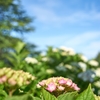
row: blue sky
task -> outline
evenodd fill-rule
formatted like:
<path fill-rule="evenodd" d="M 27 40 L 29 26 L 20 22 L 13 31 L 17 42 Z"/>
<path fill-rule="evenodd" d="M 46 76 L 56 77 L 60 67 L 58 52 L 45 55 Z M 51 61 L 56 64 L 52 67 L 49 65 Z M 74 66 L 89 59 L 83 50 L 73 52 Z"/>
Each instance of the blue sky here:
<path fill-rule="evenodd" d="M 33 43 L 37 45 L 39 50 L 45 50 L 46 48 L 46 46 L 50 46 L 57 47 L 64 46 L 68 47 L 73 48 L 76 52 L 83 53 L 86 57 L 91 58 L 95 57 L 100 50 L 100 0 L 21 0 L 22 2 L 23 8 L 26 10 L 28 15 L 32 17 L 35 17 L 33 24 L 35 28 L 35 31 L 30 34 L 25 35 L 25 40 L 29 42 Z"/>

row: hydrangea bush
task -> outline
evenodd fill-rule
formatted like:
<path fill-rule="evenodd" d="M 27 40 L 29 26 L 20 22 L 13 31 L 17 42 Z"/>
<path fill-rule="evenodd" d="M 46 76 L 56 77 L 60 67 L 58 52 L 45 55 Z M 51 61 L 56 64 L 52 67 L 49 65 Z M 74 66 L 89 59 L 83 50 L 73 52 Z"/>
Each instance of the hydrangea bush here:
<path fill-rule="evenodd" d="M 100 90 L 97 88 L 100 88 L 100 75 L 99 71 L 100 67 L 99 68 L 99 63 L 95 60 L 94 59 L 88 60 L 83 54 L 77 53 L 71 48 L 68 48 L 63 46 L 59 48 L 47 47 L 49 48 L 45 51 L 47 52 L 42 53 L 34 58 L 31 57 L 31 59 L 25 58 L 25 61 L 26 67 L 24 67 L 24 70 L 29 72 L 34 75 L 40 80 L 37 81 L 51 77 L 61 76 L 70 78 L 71 79 L 77 84 L 80 83 L 79 86 L 81 89 L 82 92 L 89 84 L 90 83 L 92 83 L 92 85 L 96 94 L 100 94 Z"/>
<path fill-rule="evenodd" d="M 92 98 L 96 98 L 96 100 L 100 99 L 99 98 L 99 96 L 98 97 L 93 95 L 92 90 L 97 95 L 100 95 L 100 74 L 99 70 L 100 68 L 98 62 L 93 59 L 88 60 L 85 56 L 79 53 L 76 53 L 73 49 L 64 47 L 65 46 L 58 48 L 48 47 L 45 53 L 40 53 L 39 55 L 35 55 L 34 57 L 28 55 L 28 53 L 26 54 L 25 55 L 22 51 L 24 50 L 22 45 L 21 44 L 20 49 L 17 49 L 18 45 L 15 50 L 16 52 L 11 51 L 10 53 L 9 59 L 11 64 L 10 68 L 11 67 L 14 69 L 8 68 L 6 68 L 0 69 L 0 97 L 8 97 L 8 94 L 14 96 L 12 95 L 27 94 L 24 96 L 20 96 L 20 98 L 25 98 L 21 100 L 23 100 L 27 98 L 35 98 L 31 100 L 41 100 L 39 99 L 46 100 L 52 100 L 51 98 L 53 97 L 53 100 L 76 100 L 76 99 L 79 94 L 79 97 L 77 98 L 81 98 L 80 94 L 81 95 L 88 93 L 87 94 L 91 95 Z M 91 82 L 92 88 L 93 89 L 91 89 L 90 85 L 88 88 L 88 86 Z M 86 100 L 93 100 L 87 97 L 88 99 Z M 39 96 L 39 98 L 35 97 L 32 96 Z M 17 97 L 14 97 L 14 100 L 16 100 Z M 43 87 L 43 91 L 41 91 L 42 88 L 40 87 Z M 37 85 L 38 81 L 40 83 Z M 75 97 L 74 97 L 71 95 L 75 95 Z M 72 96 L 72 98 L 69 96 L 70 95 Z M 81 100 L 82 99 L 77 99 L 77 100 Z M 41 88 L 37 88 L 37 86 L 39 87 Z M 28 77 L 32 76 L 31 77 L 31 78 Z M 17 100 L 19 99 L 19 96 L 18 98 Z M 51 97 L 50 98 L 50 99 L 47 98 Z M 14 71 L 17 70 L 19 71 Z M 28 92 L 29 94 L 26 93 Z M 80 93 L 82 92 L 83 94 Z M 84 91 L 85 89 L 85 93 Z M 4 99 L 2 99 L 0 98 L 2 100 Z"/>

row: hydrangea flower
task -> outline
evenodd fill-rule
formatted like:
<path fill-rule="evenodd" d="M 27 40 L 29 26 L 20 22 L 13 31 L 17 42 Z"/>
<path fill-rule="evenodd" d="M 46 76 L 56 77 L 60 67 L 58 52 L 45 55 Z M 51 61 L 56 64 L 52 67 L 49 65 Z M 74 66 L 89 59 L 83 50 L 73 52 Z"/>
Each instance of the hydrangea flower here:
<path fill-rule="evenodd" d="M 98 66 L 100 64 L 95 60 L 90 60 L 88 63 L 92 66 Z"/>
<path fill-rule="evenodd" d="M 12 83 L 16 83 L 18 86 L 26 85 L 26 84 L 29 80 L 29 83 L 36 78 L 27 72 L 25 72 L 21 70 L 17 71 L 13 70 L 10 68 L 3 68 L 1 69 L 0 70 L 1 74 L 0 72 L 0 84 L 4 84 L 5 83 L 9 84 Z M 15 82 L 15 81 L 16 81 L 17 82 Z"/>
<path fill-rule="evenodd" d="M 38 63 L 38 60 L 35 58 L 30 57 L 26 57 L 25 60 L 27 63 L 36 64 Z"/>
<path fill-rule="evenodd" d="M 46 79 L 48 80 L 43 80 L 37 84 L 39 85 L 37 86 L 41 86 L 42 87 L 49 92 L 55 95 L 56 96 L 60 95 L 62 93 L 74 91 L 78 91 L 81 89 L 76 85 L 78 84 L 73 83 L 71 79 L 66 78 L 62 77 L 53 77 L 51 78 Z"/>
<path fill-rule="evenodd" d="M 12 89 L 17 90 L 15 89 L 22 87 L 20 86 L 25 86 L 31 82 L 31 81 L 35 79 L 36 78 L 27 72 L 21 71 L 23 70 L 16 71 L 10 68 L 3 68 L 1 69 L 0 70 L 0 84 L 4 84 L 4 86 L 6 89 L 7 87 L 9 91 L 10 88 L 10 90 Z"/>

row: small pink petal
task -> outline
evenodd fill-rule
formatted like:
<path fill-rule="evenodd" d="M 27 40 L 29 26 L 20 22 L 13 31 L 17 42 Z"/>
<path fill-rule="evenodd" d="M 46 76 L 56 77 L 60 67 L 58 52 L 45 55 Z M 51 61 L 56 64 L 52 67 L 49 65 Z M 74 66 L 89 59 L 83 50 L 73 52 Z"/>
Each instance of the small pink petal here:
<path fill-rule="evenodd" d="M 46 89 L 50 92 L 52 92 L 56 90 L 56 85 L 53 83 L 49 83 Z"/>
<path fill-rule="evenodd" d="M 67 80 L 66 80 L 62 78 L 63 79 L 58 80 L 58 82 L 61 86 L 62 85 L 66 84 Z"/>
<path fill-rule="evenodd" d="M 71 88 L 75 89 L 73 88 L 77 85 L 74 83 L 72 83 Z"/>
<path fill-rule="evenodd" d="M 4 83 L 3 82 L 1 78 L 0 79 L 0 84 Z"/>
<path fill-rule="evenodd" d="M 62 91 L 66 88 L 65 87 L 61 86 L 58 86 L 58 90 Z"/>
<path fill-rule="evenodd" d="M 39 83 L 40 86 L 44 86 L 45 84 L 45 80 L 44 80 L 40 82 Z"/>
<path fill-rule="evenodd" d="M 72 84 L 72 82 L 69 78 L 66 83 L 67 86 L 71 86 Z"/>
<path fill-rule="evenodd" d="M 72 88 L 75 90 L 79 91 L 80 89 L 74 82 L 71 87 Z"/>
<path fill-rule="evenodd" d="M 3 82 L 6 82 L 7 78 L 6 76 L 2 76 L 1 79 Z"/>
<path fill-rule="evenodd" d="M 16 85 L 16 81 L 12 79 L 9 79 L 8 82 L 10 84 L 13 86 Z"/>
<path fill-rule="evenodd" d="M 79 91 L 80 89 L 75 83 L 74 88 L 74 90 Z"/>

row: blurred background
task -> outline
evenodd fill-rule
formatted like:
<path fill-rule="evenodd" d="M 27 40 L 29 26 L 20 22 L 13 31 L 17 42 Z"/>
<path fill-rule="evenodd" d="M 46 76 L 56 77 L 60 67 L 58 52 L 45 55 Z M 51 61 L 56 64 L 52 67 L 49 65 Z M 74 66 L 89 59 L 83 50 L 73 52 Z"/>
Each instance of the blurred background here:
<path fill-rule="evenodd" d="M 82 0 L 8 0 L 5 2 L 4 0 L 0 0 L 0 68 L 7 67 L 11 67 L 12 69 L 19 70 L 23 70 L 30 73 L 36 77 L 37 77 L 37 82 L 43 79 L 48 78 L 54 76 L 61 76 L 71 78 L 74 82 L 78 84 L 82 91 L 87 87 L 89 83 L 92 83 L 93 89 L 96 94 L 100 94 L 100 38 L 100 5 L 99 7 L 100 0 L 90 0 L 92 1 Z"/>
<path fill-rule="evenodd" d="M 96 56 L 100 50 L 100 46 L 99 48 L 100 42 L 100 9 L 99 5 L 100 1 L 98 0 L 93 0 L 89 1 L 85 0 L 86 1 L 78 0 L 55 0 L 38 0 L 36 1 L 32 0 L 28 1 L 22 0 L 22 5 L 23 5 L 25 10 L 27 11 L 28 15 L 35 17 L 33 24 L 35 28 L 34 34 L 33 32 L 30 37 L 29 35 L 25 36 L 26 40 L 32 43 L 35 43 L 39 48 L 39 49 L 43 50 L 47 47 L 45 46 L 50 46 L 59 47 L 64 45 L 65 46 L 73 48 L 76 52 L 81 52 L 86 56 L 89 58 L 92 58 Z"/>

